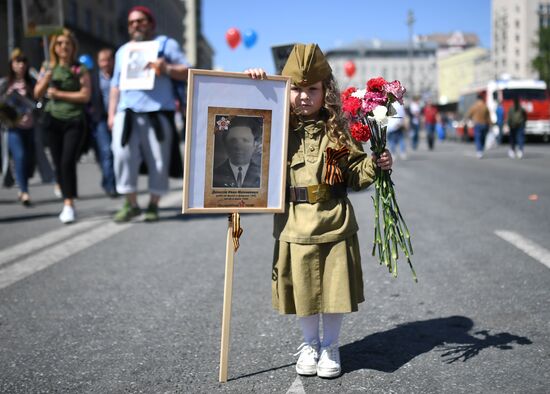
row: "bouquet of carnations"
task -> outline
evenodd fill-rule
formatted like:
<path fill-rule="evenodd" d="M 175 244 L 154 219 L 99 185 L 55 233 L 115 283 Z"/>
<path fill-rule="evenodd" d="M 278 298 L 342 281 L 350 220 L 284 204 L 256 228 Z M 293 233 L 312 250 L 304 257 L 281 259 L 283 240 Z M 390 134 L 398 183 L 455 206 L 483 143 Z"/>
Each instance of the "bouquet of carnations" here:
<path fill-rule="evenodd" d="M 388 82 L 382 77 L 369 79 L 366 85 L 366 89 L 348 88 L 341 94 L 342 108 L 350 123 L 350 131 L 353 138 L 362 143 L 371 141 L 371 150 L 378 158 L 386 150 L 386 132 L 388 121 L 388 117 L 397 114 L 393 102 L 403 103 L 403 96 L 406 90 L 399 81 Z M 417 277 L 411 262 L 411 256 L 413 252 L 409 231 L 400 210 L 395 196 L 394 185 L 391 179 L 391 171 L 383 170 L 376 166 L 375 191 L 373 199 L 375 215 L 374 241 L 372 255 L 378 254 L 378 261 L 387 267 L 394 277 L 397 277 L 397 263 L 400 249 L 406 258 L 413 275 L 413 279 L 417 282 Z"/>

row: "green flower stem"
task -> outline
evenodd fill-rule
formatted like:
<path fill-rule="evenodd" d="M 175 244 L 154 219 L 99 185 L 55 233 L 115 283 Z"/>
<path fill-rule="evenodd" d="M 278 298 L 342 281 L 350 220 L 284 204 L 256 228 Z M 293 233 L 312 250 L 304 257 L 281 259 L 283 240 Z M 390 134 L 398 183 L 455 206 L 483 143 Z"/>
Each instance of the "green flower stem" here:
<path fill-rule="evenodd" d="M 376 167 L 374 184 L 375 190 L 374 197 L 372 197 L 375 214 L 374 229 L 374 239 L 372 251 L 372 255 L 377 257 L 380 264 L 384 264 L 393 276 L 397 277 L 398 269 L 397 265 L 400 255 L 405 257 L 413 275 L 413 281 L 418 282 L 417 277 L 410 258 L 413 254 L 410 232 L 400 211 L 395 194 L 394 185 L 391 179 L 391 171 L 387 171 Z M 378 158 L 385 151 L 386 135 L 386 129 L 379 126 L 373 119 L 367 119 L 367 123 L 371 129 L 371 150 Z"/>

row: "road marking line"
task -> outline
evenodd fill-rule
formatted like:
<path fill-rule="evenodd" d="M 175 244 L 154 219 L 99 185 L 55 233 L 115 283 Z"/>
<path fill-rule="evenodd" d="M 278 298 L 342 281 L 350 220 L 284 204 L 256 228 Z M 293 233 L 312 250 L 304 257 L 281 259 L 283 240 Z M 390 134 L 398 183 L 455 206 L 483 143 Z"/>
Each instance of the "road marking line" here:
<path fill-rule="evenodd" d="M 0 251 L 0 267 L 3 265 L 20 257 L 28 254 L 62 240 L 75 234 L 75 233 L 84 231 L 93 226 L 98 224 L 98 221 L 82 221 L 61 228 L 17 244 L 4 250 Z"/>
<path fill-rule="evenodd" d="M 94 220 L 82 221 L 51 231 L 33 239 L 22 242 L 4 250 L 0 251 L 0 267 L 25 255 L 30 255 L 22 260 L 0 269 L 0 290 L 14 283 L 48 267 L 62 260 L 128 228 L 135 222 L 130 222 L 122 224 L 111 223 L 111 218 L 101 217 Z M 160 207 L 168 207 L 181 201 L 181 192 L 171 192 L 160 201 Z M 140 197 L 140 202 L 145 201 L 147 197 Z M 31 254 L 40 249 L 44 249 L 37 253 Z M 93 226 L 97 227 L 90 230 Z M 75 232 L 79 235 L 74 236 Z"/>
<path fill-rule="evenodd" d="M 550 251 L 542 247 L 536 243 L 514 232 L 502 230 L 496 230 L 495 234 L 513 245 L 541 263 L 550 269 Z"/>
<path fill-rule="evenodd" d="M 286 393 L 287 394 L 305 394 L 305 390 L 302 383 L 299 375 L 298 375 L 293 383 Z"/>
<path fill-rule="evenodd" d="M 130 227 L 130 223 L 123 224 L 107 223 L 88 232 L 78 235 L 63 242 L 46 249 L 38 253 L 6 267 L 0 270 L 0 289 L 7 287 L 14 283 L 48 267 L 103 240 L 112 236 Z"/>

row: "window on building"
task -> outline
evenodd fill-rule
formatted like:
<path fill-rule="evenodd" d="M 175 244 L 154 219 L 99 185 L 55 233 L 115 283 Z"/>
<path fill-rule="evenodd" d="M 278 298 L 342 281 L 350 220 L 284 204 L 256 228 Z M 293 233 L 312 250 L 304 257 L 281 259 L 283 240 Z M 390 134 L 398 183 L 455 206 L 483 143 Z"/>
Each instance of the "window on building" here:
<path fill-rule="evenodd" d="M 515 23 L 516 28 L 518 28 L 519 30 L 520 25 L 520 21 L 518 20 L 516 20 Z"/>
<path fill-rule="evenodd" d="M 67 17 L 68 23 L 74 26 L 78 25 L 78 6 L 76 2 L 76 0 L 70 0 L 68 4 L 68 13 Z"/>
<path fill-rule="evenodd" d="M 520 41 L 520 37 L 517 33 L 515 36 L 515 41 L 518 42 Z"/>
<path fill-rule="evenodd" d="M 84 21 L 84 26 L 85 30 L 89 32 L 93 32 L 93 18 L 91 9 L 87 9 L 85 10 Z"/>
<path fill-rule="evenodd" d="M 515 65 L 515 70 L 518 71 L 520 70 L 520 66 L 519 63 L 516 62 Z"/>

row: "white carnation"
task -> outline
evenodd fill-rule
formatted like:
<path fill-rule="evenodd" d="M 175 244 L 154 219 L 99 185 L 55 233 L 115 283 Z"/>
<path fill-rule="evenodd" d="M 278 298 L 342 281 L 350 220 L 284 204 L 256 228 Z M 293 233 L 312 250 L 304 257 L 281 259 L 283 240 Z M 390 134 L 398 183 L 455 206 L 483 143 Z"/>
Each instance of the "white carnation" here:
<path fill-rule="evenodd" d="M 387 118 L 387 113 L 388 111 L 386 107 L 384 106 L 378 105 L 373 111 L 373 115 L 376 121 L 381 122 Z"/>
<path fill-rule="evenodd" d="M 356 90 L 353 94 L 352 92 L 351 96 L 359 99 L 363 99 L 366 93 L 366 89 L 358 89 L 360 90 Z"/>

